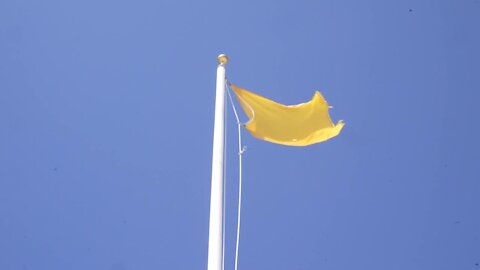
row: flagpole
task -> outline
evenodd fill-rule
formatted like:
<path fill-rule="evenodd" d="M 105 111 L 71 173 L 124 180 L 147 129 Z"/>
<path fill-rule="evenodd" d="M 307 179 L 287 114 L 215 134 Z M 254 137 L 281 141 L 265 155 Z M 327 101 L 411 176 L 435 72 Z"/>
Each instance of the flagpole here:
<path fill-rule="evenodd" d="M 225 100 L 225 66 L 228 62 L 228 58 L 225 54 L 218 55 L 218 62 L 216 84 L 216 93 L 215 112 L 213 145 L 212 164 L 211 192 L 210 209 L 209 232 L 208 261 L 208 270 L 223 270 L 223 184 L 224 144 Z"/>

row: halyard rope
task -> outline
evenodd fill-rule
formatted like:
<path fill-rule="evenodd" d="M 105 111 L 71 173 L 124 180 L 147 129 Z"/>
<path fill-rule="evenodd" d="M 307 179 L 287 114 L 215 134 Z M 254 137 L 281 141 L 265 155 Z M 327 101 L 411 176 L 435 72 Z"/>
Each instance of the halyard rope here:
<path fill-rule="evenodd" d="M 230 88 L 228 83 L 226 83 L 228 96 L 234 112 L 237 121 L 238 133 L 238 144 L 239 166 L 239 180 L 238 197 L 238 201 L 237 224 L 236 244 L 235 255 L 235 270 L 239 269 L 238 268 L 238 261 L 239 245 L 241 217 L 241 213 L 242 191 L 242 159 L 243 153 L 247 150 L 242 144 L 241 129 L 244 124 L 240 122 L 237 111 L 230 93 Z"/>

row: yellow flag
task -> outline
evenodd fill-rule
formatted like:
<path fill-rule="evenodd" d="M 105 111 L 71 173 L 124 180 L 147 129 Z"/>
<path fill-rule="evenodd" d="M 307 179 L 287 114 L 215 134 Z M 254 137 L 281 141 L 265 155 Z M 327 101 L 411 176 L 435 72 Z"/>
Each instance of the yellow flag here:
<path fill-rule="evenodd" d="M 254 136 L 260 139 L 279 144 L 293 146 L 305 146 L 324 141 L 329 139 L 339 134 L 344 125 L 343 120 L 334 125 L 328 113 L 329 105 L 320 93 L 316 91 L 311 101 L 295 105 L 288 106 L 280 104 L 232 84 L 230 84 L 249 120 L 246 125 L 246 129 Z"/>

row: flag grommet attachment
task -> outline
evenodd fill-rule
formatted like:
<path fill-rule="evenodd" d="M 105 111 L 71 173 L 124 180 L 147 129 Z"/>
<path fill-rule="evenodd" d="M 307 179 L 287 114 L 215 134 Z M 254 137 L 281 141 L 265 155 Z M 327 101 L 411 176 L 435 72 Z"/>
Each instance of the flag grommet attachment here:
<path fill-rule="evenodd" d="M 226 65 L 228 62 L 228 56 L 225 54 L 221 54 L 216 58 L 218 59 L 218 63 L 222 65 Z"/>

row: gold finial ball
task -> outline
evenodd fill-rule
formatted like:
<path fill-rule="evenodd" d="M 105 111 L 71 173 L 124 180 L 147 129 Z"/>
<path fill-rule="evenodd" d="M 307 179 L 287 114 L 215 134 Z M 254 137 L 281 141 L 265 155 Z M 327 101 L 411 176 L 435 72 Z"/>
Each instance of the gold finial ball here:
<path fill-rule="evenodd" d="M 222 65 L 226 65 L 228 62 L 228 56 L 225 54 L 221 54 L 216 58 L 218 59 L 218 63 Z"/>

